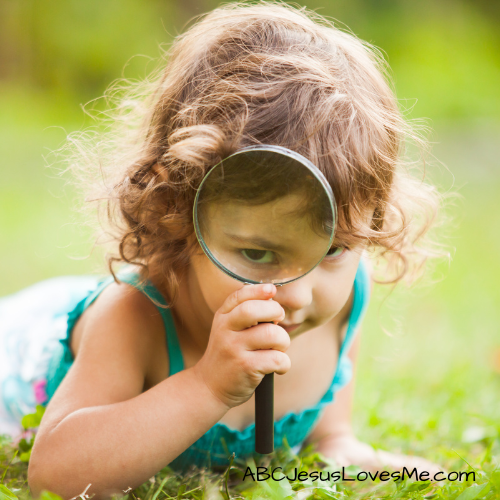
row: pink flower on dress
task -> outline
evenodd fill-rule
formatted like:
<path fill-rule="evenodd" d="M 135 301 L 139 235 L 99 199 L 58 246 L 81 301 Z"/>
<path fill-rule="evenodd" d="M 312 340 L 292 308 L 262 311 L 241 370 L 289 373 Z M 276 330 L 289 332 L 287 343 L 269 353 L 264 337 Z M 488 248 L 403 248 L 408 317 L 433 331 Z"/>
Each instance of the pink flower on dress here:
<path fill-rule="evenodd" d="M 33 387 L 35 398 L 37 404 L 42 404 L 47 401 L 48 397 L 46 391 L 47 380 L 39 380 L 33 383 Z"/>

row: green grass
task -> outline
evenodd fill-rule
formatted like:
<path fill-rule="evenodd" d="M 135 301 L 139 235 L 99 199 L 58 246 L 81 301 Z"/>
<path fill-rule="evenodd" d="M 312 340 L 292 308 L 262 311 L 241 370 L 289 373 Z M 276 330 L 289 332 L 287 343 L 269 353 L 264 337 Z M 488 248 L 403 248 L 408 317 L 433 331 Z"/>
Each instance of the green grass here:
<path fill-rule="evenodd" d="M 199 499 L 230 499 L 235 498 L 280 500 L 285 499 L 338 499 L 347 497 L 355 499 L 381 498 L 400 499 L 449 499 L 469 500 L 477 498 L 494 499 L 500 497 L 500 471 L 492 459 L 494 452 L 498 453 L 498 425 L 495 438 L 492 432 L 488 437 L 483 437 L 477 450 L 459 448 L 452 453 L 444 447 L 440 452 L 441 458 L 446 455 L 447 471 L 473 472 L 475 476 L 463 474 L 462 480 L 436 482 L 407 479 L 392 481 L 371 480 L 347 481 L 359 475 L 364 478 L 359 468 L 352 466 L 342 471 L 331 461 L 307 448 L 295 456 L 290 449 L 280 449 L 256 462 L 251 458 L 243 465 L 235 465 L 232 459 L 225 471 L 195 470 L 183 476 L 175 473 L 166 467 L 135 490 L 128 489 L 115 497 L 133 500 L 144 500 L 192 498 Z M 0 462 L 4 467 L 4 490 L 0 489 L 0 498 L 7 500 L 9 493 L 21 499 L 30 498 L 26 483 L 27 464 L 19 460 L 11 443 L 0 443 Z M 406 429 L 396 428 L 389 431 L 398 434 L 400 439 L 415 439 L 415 434 Z M 277 468 L 275 478 L 287 477 L 281 481 L 273 480 L 264 474 Z M 58 500 L 58 496 L 47 493 L 43 500 Z M 459 456 L 460 450 L 470 460 L 469 465 Z M 432 425 L 432 433 L 437 430 Z"/>
<path fill-rule="evenodd" d="M 127 499 L 160 500 L 168 498 L 407 498 L 450 499 L 500 498 L 500 326 L 500 281 L 498 195 L 500 187 L 498 124 L 437 124 L 435 155 L 447 164 L 455 178 L 453 186 L 462 196 L 453 210 L 454 219 L 446 241 L 454 250 L 451 265 L 441 264 L 432 277 L 436 283 L 409 290 L 401 286 L 386 298 L 388 289 L 377 287 L 365 323 L 357 375 L 354 423 L 359 436 L 377 448 L 421 455 L 439 464 L 447 471 L 477 471 L 476 482 L 365 482 L 324 484 L 283 481 L 254 482 L 243 479 L 245 469 L 236 464 L 224 473 L 202 472 L 186 477 L 178 476 L 166 468 L 135 491 L 124 495 Z M 90 273 L 97 269 L 102 260 L 98 254 L 83 260 L 75 260 L 91 252 L 90 236 L 70 211 L 75 202 L 74 191 L 44 166 L 43 155 L 60 144 L 65 135 L 60 129 L 46 127 L 65 122 L 67 131 L 81 127 L 78 115 L 49 100 L 20 92 L 17 100 L 10 92 L 0 119 L 2 165 L 0 191 L 0 265 L 1 269 L 0 296 L 13 292 L 39 280 L 57 275 Z M 26 480 L 27 464 L 20 459 L 21 450 L 7 439 L 0 442 L 0 482 L 19 498 L 29 498 Z M 305 449 L 298 457 L 285 449 L 271 457 L 271 466 L 280 465 L 286 472 L 298 468 L 305 471 L 331 469 L 333 464 L 320 461 L 320 457 Z M 442 170 L 436 177 L 445 190 L 451 187 L 453 177 Z M 9 498 L 8 491 L 0 486 L 0 500 Z"/>

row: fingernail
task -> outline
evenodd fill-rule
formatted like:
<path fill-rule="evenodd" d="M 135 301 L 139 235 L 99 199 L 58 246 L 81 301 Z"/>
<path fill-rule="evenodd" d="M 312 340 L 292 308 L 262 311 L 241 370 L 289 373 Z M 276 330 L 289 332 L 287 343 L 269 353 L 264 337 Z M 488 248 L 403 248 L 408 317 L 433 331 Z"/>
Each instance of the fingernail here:
<path fill-rule="evenodd" d="M 266 284 L 263 288 L 264 292 L 266 293 L 270 293 L 272 292 L 274 287 L 270 284 Z"/>

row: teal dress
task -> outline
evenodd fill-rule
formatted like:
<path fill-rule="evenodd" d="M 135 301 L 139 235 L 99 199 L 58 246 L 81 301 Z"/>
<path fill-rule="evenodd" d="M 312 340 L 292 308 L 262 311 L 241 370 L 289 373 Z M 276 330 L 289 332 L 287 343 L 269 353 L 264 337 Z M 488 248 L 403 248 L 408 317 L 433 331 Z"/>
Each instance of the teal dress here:
<path fill-rule="evenodd" d="M 290 412 L 274 423 L 274 442 L 275 448 L 283 446 L 285 438 L 288 445 L 297 451 L 319 419 L 324 408 L 333 401 L 335 392 L 347 384 L 352 377 L 352 366 L 346 354 L 352 342 L 368 304 L 370 289 L 370 281 L 365 262 L 361 261 L 354 282 L 354 299 L 346 334 L 340 349 L 336 371 L 328 390 L 316 404 L 297 413 Z M 251 424 L 241 431 L 229 427 L 221 422 L 217 423 L 173 461 L 168 465 L 173 469 L 180 472 L 186 472 L 192 465 L 215 468 L 228 466 L 229 458 L 234 452 L 236 460 L 242 460 L 254 454 L 255 438 L 255 423 Z M 43 369 L 34 371 L 45 371 L 45 377 L 39 375 L 32 385 L 35 393 L 32 403 L 48 404 L 74 361 L 70 348 L 69 341 L 72 328 L 83 312 L 114 279 L 110 277 L 91 286 L 87 279 L 81 285 L 83 295 L 73 308 L 66 313 L 65 334 L 60 334 L 56 342 L 52 342 L 52 347 Z M 164 322 L 171 375 L 184 369 L 183 358 L 170 310 L 158 307 Z M 120 280 L 135 287 L 159 304 L 166 305 L 162 296 L 152 284 L 140 285 L 136 274 L 123 272 L 119 274 Z M 0 390 L 0 401 L 3 397 L 4 407 L 8 408 L 13 398 L 21 396 L 16 393 L 16 387 L 11 388 L 7 395 Z M 1 407 L 0 409 L 0 434 L 1 432 Z M 0 300 L 0 316 L 2 310 Z"/>

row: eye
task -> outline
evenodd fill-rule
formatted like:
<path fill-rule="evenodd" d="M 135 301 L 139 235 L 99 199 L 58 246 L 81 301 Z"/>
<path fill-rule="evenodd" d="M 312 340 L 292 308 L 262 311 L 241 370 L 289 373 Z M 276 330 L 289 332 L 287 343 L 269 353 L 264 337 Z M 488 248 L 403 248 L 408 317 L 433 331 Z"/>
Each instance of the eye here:
<path fill-rule="evenodd" d="M 337 257 L 341 255 L 346 249 L 347 248 L 339 247 L 331 247 L 327 253 L 326 256 L 333 257 Z"/>
<path fill-rule="evenodd" d="M 254 263 L 265 264 L 269 264 L 275 262 L 275 257 L 274 252 L 270 251 L 255 249 L 242 249 L 241 252 L 245 258 L 249 260 Z"/>

